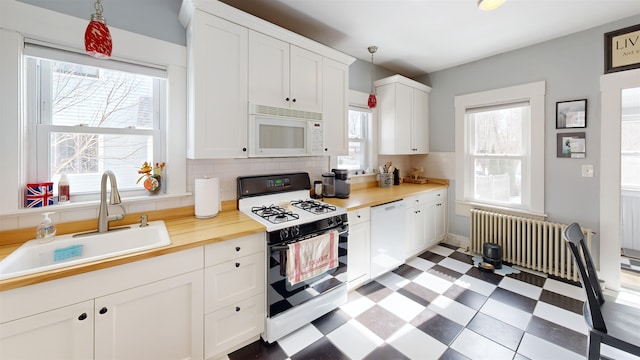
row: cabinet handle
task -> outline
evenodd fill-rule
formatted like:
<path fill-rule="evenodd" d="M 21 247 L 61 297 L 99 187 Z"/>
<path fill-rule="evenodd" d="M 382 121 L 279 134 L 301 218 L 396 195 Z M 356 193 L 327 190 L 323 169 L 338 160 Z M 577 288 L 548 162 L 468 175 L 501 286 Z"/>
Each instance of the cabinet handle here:
<path fill-rule="evenodd" d="M 291 102 L 294 102 L 295 104 L 296 100 L 295 98 L 291 100 L 293 101 Z"/>
<path fill-rule="evenodd" d="M 361 215 L 357 215 L 357 218 L 361 218 Z"/>
<path fill-rule="evenodd" d="M 244 146 L 242 149 L 243 152 L 246 152 L 247 150 L 246 146 L 245 148 Z"/>
<path fill-rule="evenodd" d="M 325 148 L 324 151 L 328 151 L 328 148 Z"/>
<path fill-rule="evenodd" d="M 235 309 L 236 312 L 238 312 L 242 309 L 240 307 L 236 306 Z"/>
<path fill-rule="evenodd" d="M 235 265 L 236 268 L 240 267 L 240 263 L 236 262 Z"/>
<path fill-rule="evenodd" d="M 82 313 L 78 318 L 78 320 L 80 320 L 81 321 L 86 319 L 87 318 L 87 314 L 86 313 Z"/>
<path fill-rule="evenodd" d="M 241 250 L 241 247 L 238 246 L 234 249 L 238 252 Z"/>
<path fill-rule="evenodd" d="M 288 97 L 284 100 L 288 102 L 289 100 L 290 102 L 290 98 Z"/>
<path fill-rule="evenodd" d="M 108 309 L 106 307 L 102 307 L 99 311 L 99 314 L 104 314 L 108 312 Z"/>

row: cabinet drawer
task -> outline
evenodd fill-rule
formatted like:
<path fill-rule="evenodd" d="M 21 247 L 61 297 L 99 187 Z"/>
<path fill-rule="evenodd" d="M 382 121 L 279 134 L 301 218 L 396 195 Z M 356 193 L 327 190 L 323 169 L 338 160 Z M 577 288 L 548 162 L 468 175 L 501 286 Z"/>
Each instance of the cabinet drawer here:
<path fill-rule="evenodd" d="M 265 252 L 266 240 L 264 233 L 259 233 L 221 242 L 205 246 L 204 263 L 206 267 L 237 259 L 245 256 L 259 252 Z"/>
<path fill-rule="evenodd" d="M 215 311 L 223 307 L 257 294 L 264 292 L 266 280 L 265 273 L 266 269 L 265 264 L 265 252 L 261 252 L 206 268 L 204 269 L 205 292 L 205 314 Z"/>
<path fill-rule="evenodd" d="M 412 196 L 405 198 L 408 207 L 411 207 L 433 202 L 446 200 L 446 189 L 441 189 L 439 190 L 431 191 Z"/>
<path fill-rule="evenodd" d="M 348 212 L 348 220 L 350 225 L 355 225 L 361 223 L 370 221 L 370 208 L 368 207 L 351 211 Z"/>
<path fill-rule="evenodd" d="M 266 309 L 264 293 L 262 293 L 231 305 L 225 307 L 213 313 L 206 315 L 204 320 L 205 358 L 208 359 L 226 352 L 232 351 L 241 344 L 254 337 L 259 335 L 264 329 Z"/>

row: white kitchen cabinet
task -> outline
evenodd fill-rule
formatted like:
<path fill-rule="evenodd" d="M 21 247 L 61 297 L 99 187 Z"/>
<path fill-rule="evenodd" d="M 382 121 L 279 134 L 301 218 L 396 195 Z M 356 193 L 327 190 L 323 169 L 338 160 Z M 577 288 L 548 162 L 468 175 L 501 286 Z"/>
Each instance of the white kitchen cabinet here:
<path fill-rule="evenodd" d="M 323 115 L 325 135 L 324 143 L 325 145 L 325 155 L 335 156 L 340 155 L 348 155 L 349 151 L 348 146 L 348 106 L 349 102 L 348 95 L 349 71 L 348 66 L 342 63 L 327 58 L 323 58 Z"/>
<path fill-rule="evenodd" d="M 347 250 L 348 254 L 348 289 L 351 290 L 356 288 L 370 280 L 370 208 L 359 209 L 348 212 L 349 229 L 348 248 Z"/>
<path fill-rule="evenodd" d="M 264 234 L 256 234 L 205 246 L 205 261 L 204 278 L 205 296 L 204 343 L 205 359 L 214 358 L 225 354 L 236 349 L 250 341 L 256 339 L 264 329 L 266 310 L 265 283 L 266 285 L 265 263 L 266 259 L 265 250 L 266 243 Z"/>
<path fill-rule="evenodd" d="M 248 96 L 251 103 L 262 105 L 322 113 L 323 77 L 323 56 L 256 31 L 249 31 L 249 87 Z"/>
<path fill-rule="evenodd" d="M 94 305 L 93 301 L 85 301 L 80 303 L 63 307 L 16 320 L 0 324 L 0 359 L 60 359 L 79 360 L 92 359 L 94 352 L 93 341 L 94 315 L 93 317 Z"/>
<path fill-rule="evenodd" d="M 69 359 L 179 359 L 203 357 L 203 248 L 197 248 L 92 272 L 0 292 L 0 358 L 15 358 L 16 351 L 21 359 L 48 359 L 52 358 Z"/>
<path fill-rule="evenodd" d="M 425 85 L 398 75 L 374 81 L 378 102 L 377 108 L 379 123 L 379 153 L 389 155 L 428 154 L 428 127 L 428 94 L 431 88 Z"/>
<path fill-rule="evenodd" d="M 195 9 L 187 28 L 188 70 L 188 157 L 192 159 L 223 158 L 244 158 L 248 157 L 247 146 L 248 137 L 247 132 L 248 116 L 247 103 L 248 29 L 223 19 Z"/>
<path fill-rule="evenodd" d="M 202 271 L 195 271 L 150 284 L 95 299 L 95 359 L 180 359 L 195 358 L 202 353 L 202 326 L 203 280 Z"/>
<path fill-rule="evenodd" d="M 407 206 L 407 224 L 406 257 L 407 259 L 419 254 L 445 239 L 446 235 L 446 203 L 447 189 L 441 189 L 406 198 Z"/>

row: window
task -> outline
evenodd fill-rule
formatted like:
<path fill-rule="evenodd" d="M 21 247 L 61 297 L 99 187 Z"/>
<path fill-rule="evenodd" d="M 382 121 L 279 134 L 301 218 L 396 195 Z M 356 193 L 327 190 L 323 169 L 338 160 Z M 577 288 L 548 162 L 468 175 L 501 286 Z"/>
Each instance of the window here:
<path fill-rule="evenodd" d="M 354 171 L 366 170 L 369 166 L 369 154 L 370 150 L 369 137 L 369 130 L 372 119 L 372 114 L 370 110 L 353 107 L 349 109 L 348 131 L 349 145 L 349 156 L 339 156 L 337 162 L 338 168 Z"/>
<path fill-rule="evenodd" d="M 466 209 L 479 205 L 509 209 L 541 215 L 544 211 L 544 82 L 540 82 L 456 97 L 456 180 L 456 195 L 459 205 L 457 209 L 459 214 L 466 214 Z"/>
<path fill-rule="evenodd" d="M 119 190 L 144 192 L 141 185 L 135 183 L 140 175 L 136 172 L 145 161 L 156 162 L 163 161 L 163 135 L 165 112 L 165 75 L 163 71 L 114 61 L 102 61 L 95 63 L 95 59 L 86 56 L 29 45 L 25 50 L 29 131 L 29 138 L 36 140 L 29 147 L 29 164 L 36 164 L 28 170 L 27 177 L 33 182 L 48 180 L 57 182 L 61 174 L 66 173 L 75 199 L 82 198 L 82 194 L 95 194 L 99 191 L 101 177 L 105 170 L 112 170 L 117 177 Z"/>

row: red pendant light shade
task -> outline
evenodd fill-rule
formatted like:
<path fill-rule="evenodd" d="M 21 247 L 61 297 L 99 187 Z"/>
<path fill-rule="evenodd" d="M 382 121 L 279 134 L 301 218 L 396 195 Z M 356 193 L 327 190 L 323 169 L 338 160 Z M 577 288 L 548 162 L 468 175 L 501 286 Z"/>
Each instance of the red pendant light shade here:
<path fill-rule="evenodd" d="M 374 68 L 373 57 L 378 48 L 377 46 L 369 46 L 368 49 L 371 55 L 371 89 L 370 94 L 368 100 L 368 107 L 371 108 L 375 108 L 377 104 L 377 99 L 375 94 L 374 79 Z"/>
<path fill-rule="evenodd" d="M 102 15 L 102 10 L 101 0 L 97 0 L 95 4 L 96 13 L 91 15 L 91 20 L 85 32 L 85 48 L 88 55 L 102 59 L 106 59 L 110 58 L 112 51 L 112 39 L 109 30 L 106 25 L 106 21 Z"/>

